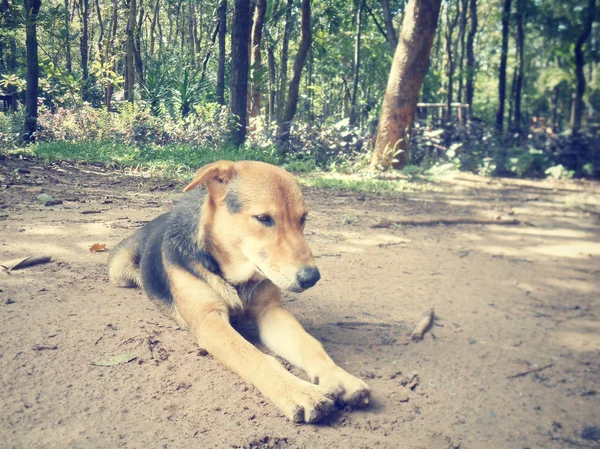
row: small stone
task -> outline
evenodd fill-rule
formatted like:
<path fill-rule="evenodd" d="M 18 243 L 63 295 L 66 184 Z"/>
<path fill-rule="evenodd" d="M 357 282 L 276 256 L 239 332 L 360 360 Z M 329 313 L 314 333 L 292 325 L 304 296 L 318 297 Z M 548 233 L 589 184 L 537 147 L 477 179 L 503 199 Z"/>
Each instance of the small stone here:
<path fill-rule="evenodd" d="M 197 354 L 200 357 L 204 357 L 208 355 L 208 351 L 204 350 L 206 349 L 201 348 L 201 350 L 200 348 Z"/>
<path fill-rule="evenodd" d="M 16 302 L 10 298 L 7 298 L 6 302 L 4 302 L 8 305 L 13 304 Z"/>

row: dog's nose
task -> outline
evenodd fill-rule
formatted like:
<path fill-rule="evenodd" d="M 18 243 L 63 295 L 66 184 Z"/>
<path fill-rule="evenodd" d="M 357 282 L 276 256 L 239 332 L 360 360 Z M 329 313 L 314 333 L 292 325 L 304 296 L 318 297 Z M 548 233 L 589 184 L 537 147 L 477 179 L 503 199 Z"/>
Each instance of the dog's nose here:
<path fill-rule="evenodd" d="M 310 267 L 305 267 L 300 270 L 297 274 L 297 281 L 300 287 L 304 289 L 307 289 L 313 286 L 319 281 L 320 277 L 320 273 L 317 267 L 309 266 Z"/>

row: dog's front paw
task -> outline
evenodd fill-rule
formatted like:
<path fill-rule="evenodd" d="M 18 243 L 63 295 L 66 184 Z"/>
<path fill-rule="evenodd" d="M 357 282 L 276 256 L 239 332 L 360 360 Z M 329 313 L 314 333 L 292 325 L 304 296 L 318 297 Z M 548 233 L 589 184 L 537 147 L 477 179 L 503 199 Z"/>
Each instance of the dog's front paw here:
<path fill-rule="evenodd" d="M 314 379 L 315 383 L 336 395 L 337 399 L 342 403 L 353 407 L 363 407 L 369 404 L 371 392 L 370 387 L 362 380 L 348 373 L 342 369 L 336 366 L 336 367 L 322 374 Z"/>
<path fill-rule="evenodd" d="M 298 382 L 294 382 L 277 400 L 277 404 L 284 413 L 288 419 L 296 423 L 313 423 L 319 421 L 330 413 L 334 408 L 334 396 L 330 392 L 323 388 L 298 379 Z"/>

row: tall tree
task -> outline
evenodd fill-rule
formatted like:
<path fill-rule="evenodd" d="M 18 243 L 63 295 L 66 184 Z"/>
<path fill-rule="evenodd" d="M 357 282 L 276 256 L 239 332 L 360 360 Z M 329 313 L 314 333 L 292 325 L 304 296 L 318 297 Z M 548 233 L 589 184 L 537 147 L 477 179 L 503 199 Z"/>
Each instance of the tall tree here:
<path fill-rule="evenodd" d="M 474 93 L 475 66 L 474 45 L 475 36 L 478 27 L 477 12 L 477 0 L 469 0 L 470 27 L 467 35 L 466 52 L 466 73 L 465 96 L 465 102 L 469 105 L 470 111 L 472 108 L 473 99 Z"/>
<path fill-rule="evenodd" d="M 87 97 L 89 74 L 89 21 L 89 0 L 80 0 L 79 5 L 80 6 L 81 24 L 80 50 L 81 56 L 81 65 L 83 85 L 82 94 L 83 100 L 87 101 Z"/>
<path fill-rule="evenodd" d="M 261 61 L 261 50 L 260 52 L 267 1 L 268 0 L 257 0 L 254 15 L 251 46 L 251 61 L 250 61 L 252 73 L 251 108 L 250 115 L 254 118 L 260 114 L 261 104 L 261 88 L 263 72 Z"/>
<path fill-rule="evenodd" d="M 290 131 L 292 122 L 296 113 L 299 94 L 299 89 L 302 72 L 312 41 L 311 10 L 310 0 L 302 0 L 301 37 L 299 48 L 293 66 L 293 73 L 289 85 L 289 89 L 281 124 L 278 130 L 278 135 L 280 142 L 286 142 L 289 138 Z"/>
<path fill-rule="evenodd" d="M 217 102 L 222 105 L 225 105 L 224 89 L 225 81 L 225 68 L 226 36 L 227 28 L 226 24 L 227 16 L 227 0 L 221 0 L 218 9 L 218 19 L 219 23 L 218 36 L 218 66 L 217 75 L 216 94 Z"/>
<path fill-rule="evenodd" d="M 130 103 L 134 103 L 135 77 L 134 60 L 135 56 L 134 39 L 134 34 L 136 23 L 137 14 L 136 13 L 136 0 L 129 0 L 129 16 L 126 29 L 127 41 L 126 70 L 126 89 L 127 99 Z"/>
<path fill-rule="evenodd" d="M 293 4 L 293 0 L 288 0 L 287 3 L 285 18 L 285 25 L 282 45 L 280 65 L 280 86 L 278 96 L 278 104 L 277 109 L 278 125 L 281 126 L 283 119 L 284 109 L 286 97 L 287 79 L 288 62 L 289 42 L 292 29 L 292 22 L 291 17 Z"/>
<path fill-rule="evenodd" d="M 595 16 L 596 0 L 588 0 L 588 4 L 583 17 L 583 25 L 581 33 L 575 45 L 575 55 L 576 77 L 577 82 L 574 102 L 572 126 L 573 130 L 579 130 L 583 113 L 583 96 L 585 91 L 586 83 L 584 72 L 584 67 L 585 61 L 583 47 L 587 41 L 591 33 L 593 23 Z"/>
<path fill-rule="evenodd" d="M 506 71 L 508 51 L 509 28 L 511 5 L 511 0 L 504 0 L 503 6 L 502 23 L 502 39 L 500 59 L 499 79 L 498 96 L 498 107 L 496 117 L 496 128 L 499 133 L 503 132 L 504 115 L 506 94 Z"/>
<path fill-rule="evenodd" d="M 452 114 L 452 109 L 451 105 L 453 100 L 454 91 L 453 93 L 453 80 L 455 69 L 455 59 L 457 42 L 453 42 L 453 38 L 454 30 L 458 22 L 461 2 L 456 1 L 456 7 L 452 8 L 451 2 L 447 0 L 446 7 L 446 54 L 448 59 L 447 68 L 447 80 L 448 84 L 447 91 L 447 102 L 446 119 L 450 121 Z M 453 15 L 450 14 L 453 8 L 457 12 Z"/>
<path fill-rule="evenodd" d="M 65 52 L 66 62 L 66 68 L 68 72 L 72 72 L 72 61 L 70 47 L 70 23 L 69 4 L 69 0 L 64 0 L 65 16 L 65 34 L 64 32 L 65 38 L 65 46 L 66 54 Z"/>
<path fill-rule="evenodd" d="M 236 145 L 241 145 L 245 141 L 247 124 L 247 105 L 248 83 L 249 57 L 248 46 L 251 20 L 250 15 L 250 0 L 235 0 L 233 14 L 231 40 L 231 68 L 230 91 L 230 109 L 235 118 L 233 129 L 231 131 L 231 141 Z"/>
<path fill-rule="evenodd" d="M 350 126 L 354 126 L 356 124 L 357 114 L 357 97 L 360 69 L 361 27 L 363 12 L 365 8 L 366 0 L 360 0 L 357 7 L 356 18 L 355 50 L 354 53 L 354 69 L 352 90 L 351 99 L 351 109 L 349 121 Z"/>
<path fill-rule="evenodd" d="M 412 127 L 419 95 L 428 65 L 430 53 L 440 12 L 441 0 L 411 0 L 408 4 L 404 17 L 400 39 L 393 60 L 380 116 L 374 153 L 371 164 L 374 169 L 402 168 L 408 163 L 407 146 L 407 139 Z"/>
<path fill-rule="evenodd" d="M 37 127 L 37 119 L 38 111 L 37 107 L 39 78 L 38 49 L 37 26 L 38 16 L 41 6 L 41 0 L 24 0 L 24 11 L 26 31 L 26 57 L 27 63 L 25 113 L 25 127 L 24 140 L 31 143 L 35 138 L 35 134 Z"/>
<path fill-rule="evenodd" d="M 522 119 L 521 114 L 522 92 L 522 88 L 524 76 L 524 39 L 523 14 L 523 0 L 516 0 L 516 10 L 515 14 L 516 30 L 517 69 L 515 73 L 515 80 L 513 89 L 515 93 L 514 100 L 514 110 L 513 129 L 516 131 L 520 130 Z"/>

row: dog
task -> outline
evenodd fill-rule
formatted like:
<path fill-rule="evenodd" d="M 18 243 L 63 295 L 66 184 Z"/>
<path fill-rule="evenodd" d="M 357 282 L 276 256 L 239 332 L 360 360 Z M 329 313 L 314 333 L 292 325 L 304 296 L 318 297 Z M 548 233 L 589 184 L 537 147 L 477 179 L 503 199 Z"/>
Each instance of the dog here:
<path fill-rule="evenodd" d="M 282 306 L 281 289 L 299 293 L 315 285 L 320 280 L 320 274 L 304 235 L 307 209 L 298 181 L 285 170 L 265 163 L 248 161 L 218 161 L 200 168 L 183 192 L 187 192 L 171 211 L 157 217 L 114 248 L 109 259 L 109 278 L 113 284 L 122 287 L 142 287 L 149 297 L 164 305 L 176 321 L 193 332 L 199 345 L 228 368 L 253 385 L 279 408 L 287 418 L 296 423 L 314 423 L 328 415 L 338 404 L 359 407 L 369 404 L 370 389 L 366 383 L 337 366 L 316 339 L 307 333 L 291 313 Z M 263 353 L 237 333 L 230 324 L 230 316 L 244 315 L 256 323 L 261 341 L 273 352 L 306 372 L 311 382 L 300 379 L 289 372 L 272 356 Z"/>

